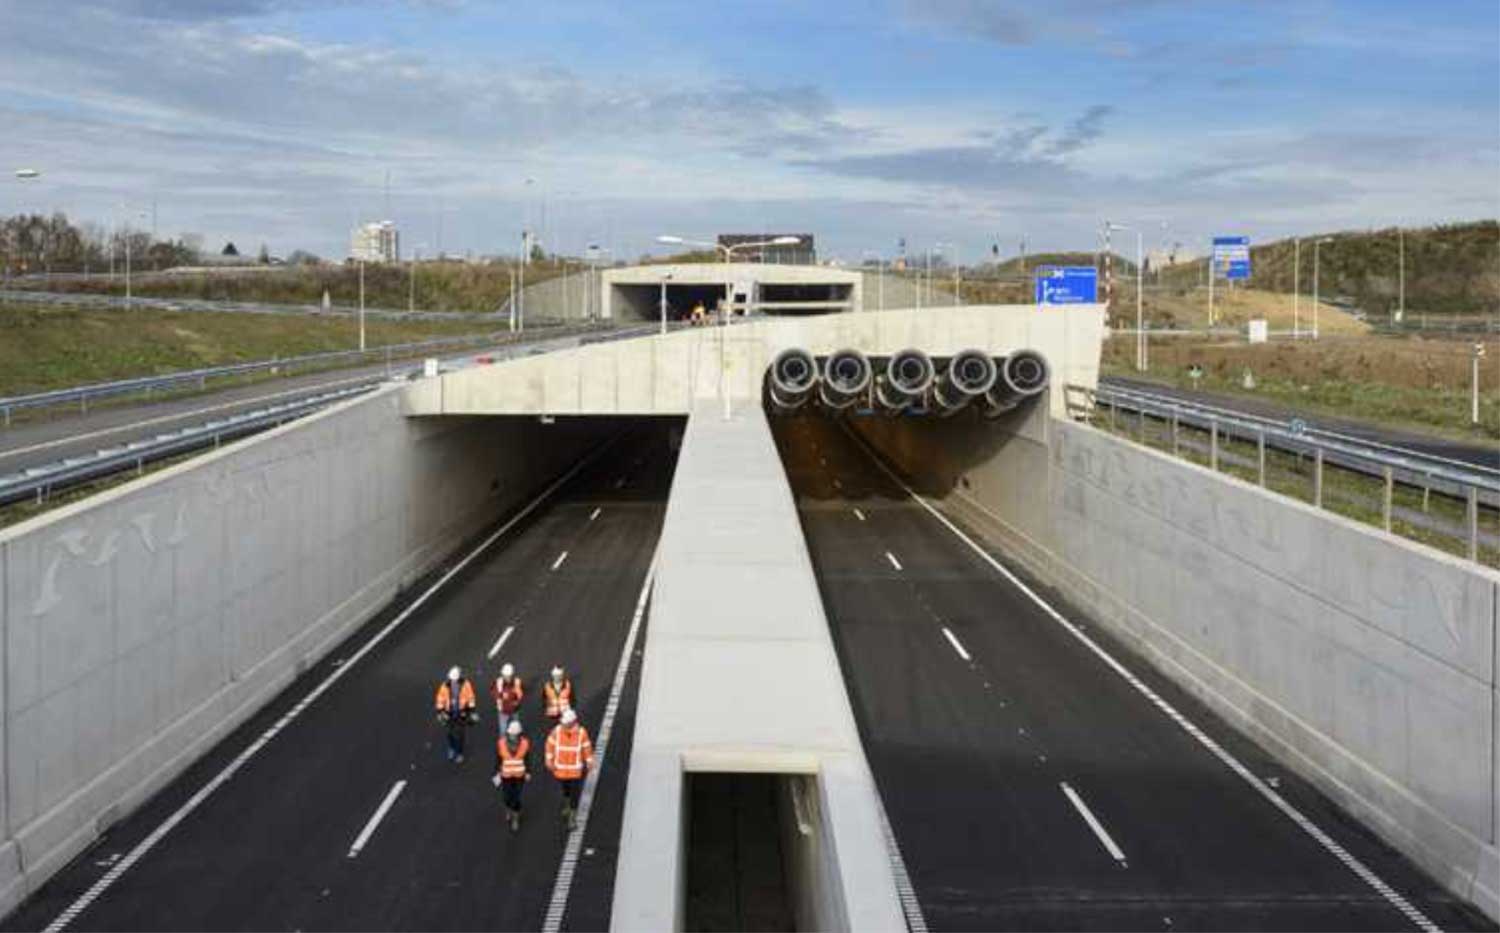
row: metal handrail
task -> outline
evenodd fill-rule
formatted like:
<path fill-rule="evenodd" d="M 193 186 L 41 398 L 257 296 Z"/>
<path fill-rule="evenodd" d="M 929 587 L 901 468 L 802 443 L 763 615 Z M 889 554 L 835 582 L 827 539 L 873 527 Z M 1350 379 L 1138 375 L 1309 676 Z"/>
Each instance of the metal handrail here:
<path fill-rule="evenodd" d="M 493 344 L 512 335 L 507 331 L 496 331 L 484 334 L 453 336 L 359 350 L 333 351 L 182 371 L 160 375 L 91 384 L 44 392 L 0 398 L 0 412 L 5 426 L 10 426 L 13 411 L 78 403 L 85 412 L 90 400 L 178 388 L 195 382 L 202 388 L 207 380 L 226 378 L 282 369 L 308 368 L 352 360 L 385 359 L 388 364 L 394 356 L 405 356 L 424 351 L 463 346 Z M 591 326 L 573 329 L 586 331 L 595 329 Z"/>
<path fill-rule="evenodd" d="M 1500 470 L 1383 443 L 1311 426 L 1296 431 L 1289 422 L 1142 391 L 1101 385 L 1095 391 L 1096 397 L 1108 403 L 1140 411 L 1145 406 L 1150 414 L 1176 414 L 1180 419 L 1216 424 L 1225 432 L 1253 438 L 1263 434 L 1269 441 L 1279 441 L 1276 446 L 1306 454 L 1318 448 L 1382 469 L 1388 467 L 1413 477 L 1442 479 L 1461 487 L 1471 487 L 1493 493 L 1500 493 Z"/>

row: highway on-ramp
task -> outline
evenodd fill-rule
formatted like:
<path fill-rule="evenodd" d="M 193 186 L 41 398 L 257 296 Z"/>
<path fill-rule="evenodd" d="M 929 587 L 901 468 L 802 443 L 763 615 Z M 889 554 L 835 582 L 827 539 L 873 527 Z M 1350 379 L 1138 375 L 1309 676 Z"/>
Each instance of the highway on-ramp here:
<path fill-rule="evenodd" d="M 589 463 L 421 603 L 413 602 L 445 574 L 438 570 L 309 671 L 258 715 L 67 867 L 3 923 L 5 929 L 45 929 L 61 917 L 80 930 L 374 929 L 541 929 L 547 916 L 567 841 L 558 787 L 542 767 L 541 677 L 555 663 L 570 668 L 582 720 L 597 738 L 631 624 L 637 619 L 676 458 L 669 440 L 671 421 L 637 422 L 604 455 Z M 564 928 L 597 929 L 607 925 L 633 718 L 637 663 L 627 681 L 567 901 Z M 496 721 L 486 688 L 503 660 L 514 663 L 530 687 L 522 715 L 535 747 L 521 831 L 513 836 L 504 826 L 499 792 L 492 785 Z M 468 759 L 458 766 L 445 760 L 444 730 L 433 718 L 433 691 L 451 664 L 461 664 L 477 681 L 482 721 L 470 730 Z M 414 604 L 415 610 L 366 652 L 364 648 Z M 101 889 L 101 879 L 132 857 L 135 862 Z M 353 665 L 327 691 L 317 691 L 345 665 Z M 215 786 L 212 782 L 237 760 L 239 768 Z"/>
<path fill-rule="evenodd" d="M 970 543 L 910 495 L 835 421 L 815 416 L 779 419 L 777 432 L 868 757 L 925 918 L 931 929 L 1260 930 L 1490 928 L 1440 887 L 1092 624 L 1087 616 Z"/>

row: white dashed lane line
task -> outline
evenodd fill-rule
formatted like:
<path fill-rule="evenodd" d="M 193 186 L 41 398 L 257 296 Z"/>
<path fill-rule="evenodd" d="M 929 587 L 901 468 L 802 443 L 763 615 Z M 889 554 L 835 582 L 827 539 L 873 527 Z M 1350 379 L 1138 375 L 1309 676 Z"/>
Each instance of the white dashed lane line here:
<path fill-rule="evenodd" d="M 495 658 L 514 631 L 515 626 L 509 626 L 498 639 L 488 653 L 487 657 L 491 660 Z"/>
<path fill-rule="evenodd" d="M 1112 858 L 1120 863 L 1122 867 L 1127 867 L 1125 855 L 1081 797 L 1067 782 L 1060 782 L 1061 789 Z"/>
<path fill-rule="evenodd" d="M 393 786 L 352 844 L 348 852 L 348 858 L 356 858 L 366 845 L 377 828 L 406 786 L 406 780 L 397 780 Z"/>
<path fill-rule="evenodd" d="M 888 550 L 885 554 L 886 558 L 896 571 L 902 571 L 903 567 L 896 557 Z"/>
<path fill-rule="evenodd" d="M 943 627 L 942 632 L 955 650 L 963 660 L 967 662 L 972 660 L 970 654 L 951 631 L 947 627 Z"/>
<path fill-rule="evenodd" d="M 569 552 L 565 550 L 566 551 L 561 552 L 552 565 L 550 570 L 555 571 L 566 561 Z"/>
<path fill-rule="evenodd" d="M 857 518 L 860 522 L 866 521 L 866 516 L 859 508 L 853 509 L 853 513 Z"/>
<path fill-rule="evenodd" d="M 589 517 L 589 521 L 592 522 L 600 516 L 602 508 L 596 507 L 592 512 Z"/>

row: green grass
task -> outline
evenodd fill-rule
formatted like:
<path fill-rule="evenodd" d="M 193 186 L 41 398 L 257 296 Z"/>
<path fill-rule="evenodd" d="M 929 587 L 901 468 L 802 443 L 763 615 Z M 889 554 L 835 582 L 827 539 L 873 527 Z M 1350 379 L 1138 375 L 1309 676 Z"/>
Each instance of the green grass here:
<path fill-rule="evenodd" d="M 326 290 L 334 304 L 353 307 L 359 303 L 359 270 L 353 266 L 320 266 L 312 267 L 282 267 L 249 271 L 182 274 L 137 274 L 132 281 L 132 294 L 150 297 L 285 304 L 318 304 Z M 419 311 L 494 312 L 510 297 L 515 267 L 513 263 L 422 262 L 415 266 L 414 308 Z M 364 273 L 366 306 L 405 310 L 412 295 L 412 268 L 405 264 L 393 265 L 366 265 Z M 50 291 L 124 295 L 124 277 L 99 276 L 85 280 L 53 279 Z M 527 286 L 558 276 L 565 266 L 551 260 L 532 264 L 524 271 Z M 566 268 L 576 274 L 583 267 L 574 262 Z"/>
<path fill-rule="evenodd" d="M 0 304 L 0 397 L 210 366 L 357 348 L 357 325 L 351 319 L 285 315 L 175 312 L 141 309 L 123 311 Z M 373 347 L 450 336 L 486 333 L 496 329 L 493 321 L 367 321 L 367 345 Z"/>

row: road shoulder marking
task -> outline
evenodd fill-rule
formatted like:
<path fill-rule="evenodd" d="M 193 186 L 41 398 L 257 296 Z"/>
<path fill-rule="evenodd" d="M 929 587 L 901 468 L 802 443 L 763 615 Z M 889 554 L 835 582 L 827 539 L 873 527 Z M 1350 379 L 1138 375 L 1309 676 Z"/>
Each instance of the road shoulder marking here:
<path fill-rule="evenodd" d="M 1111 857 L 1123 866 L 1127 864 L 1125 855 L 1092 811 L 1077 792 L 1066 782 L 1060 782 L 1061 789 Z"/>
<path fill-rule="evenodd" d="M 406 780 L 397 780 L 376 810 L 372 815 L 352 844 L 346 856 L 351 859 L 356 858 L 364 848 L 407 784 Z"/>
<path fill-rule="evenodd" d="M 638 597 L 612 684 L 605 711 L 595 742 L 594 765 L 589 769 L 580 797 L 575 828 L 569 832 L 542 927 L 543 933 L 560 933 L 598 782 L 606 761 L 606 754 L 614 723 L 623 694 L 636 642 L 654 582 L 659 554 L 659 550 L 654 554 Z"/>

